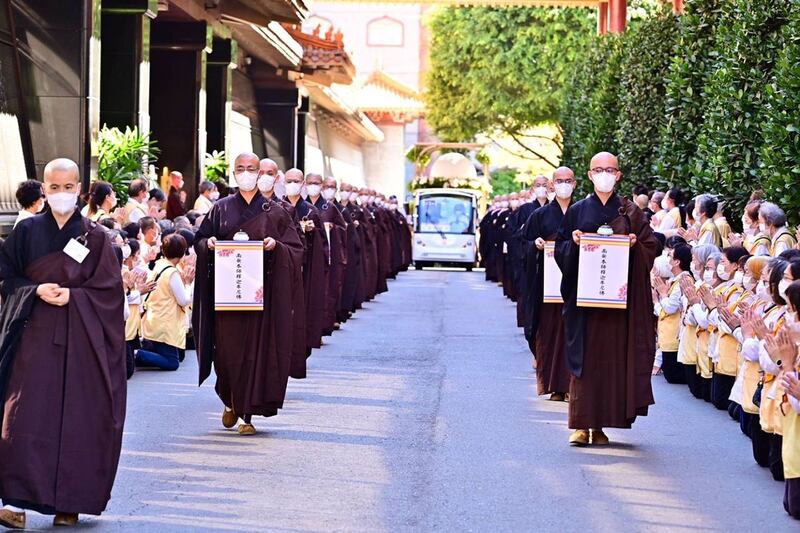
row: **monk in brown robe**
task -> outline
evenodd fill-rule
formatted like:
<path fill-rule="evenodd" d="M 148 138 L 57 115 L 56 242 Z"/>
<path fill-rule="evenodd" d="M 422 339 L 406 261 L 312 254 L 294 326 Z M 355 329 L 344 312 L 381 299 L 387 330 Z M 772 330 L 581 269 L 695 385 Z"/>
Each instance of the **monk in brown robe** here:
<path fill-rule="evenodd" d="M 346 252 L 347 262 L 344 269 L 339 307 L 337 315 L 340 322 L 346 322 L 356 310 L 355 304 L 356 286 L 361 265 L 360 249 L 361 245 L 356 222 L 352 217 L 349 205 L 352 192 L 350 184 L 342 183 L 338 199 L 334 197 L 334 203 L 341 213 L 346 225 Z M 328 183 L 326 179 L 326 187 Z"/>
<path fill-rule="evenodd" d="M 649 274 L 655 258 L 661 251 L 660 243 L 655 237 L 645 215 L 633 202 L 616 194 L 614 188 L 621 177 L 616 156 L 604 151 L 593 157 L 588 174 L 594 185 L 594 194 L 572 205 L 564 217 L 556 241 L 556 259 L 563 274 L 561 290 L 564 302 L 564 318 L 568 366 L 572 374 L 569 395 L 569 427 L 575 430 L 570 437 L 570 445 L 585 446 L 591 441 L 593 445 L 606 445 L 609 441 L 602 428 L 630 428 L 637 416 L 645 416 L 654 401 L 651 385 L 651 374 L 655 352 L 655 327 Z M 582 233 L 594 233 L 603 225 L 610 226 L 614 234 L 629 235 L 631 243 L 626 310 L 576 307 L 580 242 Z"/>
<path fill-rule="evenodd" d="M 528 343 L 536 361 L 536 370 L 539 395 L 550 394 L 551 401 L 565 401 L 570 384 L 570 376 L 565 359 L 564 327 L 563 322 L 563 303 L 543 303 L 544 290 L 545 245 L 547 241 L 554 241 L 565 214 L 571 204 L 572 195 L 576 183 L 573 171 L 566 167 L 559 167 L 553 174 L 556 197 L 554 201 L 540 206 L 531 213 L 524 225 L 522 238 L 531 244 L 536 253 L 531 256 L 532 265 L 531 278 L 524 288 L 532 293 L 520 295 L 520 299 L 525 299 L 530 319 Z"/>
<path fill-rule="evenodd" d="M 378 251 L 376 222 L 373 213 L 369 210 L 368 205 L 370 200 L 369 189 L 363 188 L 359 190 L 358 206 L 362 214 L 361 227 L 363 227 L 364 258 L 363 263 L 364 301 L 370 301 L 374 298 L 376 294 L 378 274 Z"/>
<path fill-rule="evenodd" d="M 325 304 L 327 287 L 328 249 L 324 228 L 317 209 L 301 197 L 301 192 L 305 182 L 305 176 L 301 170 L 294 168 L 285 172 L 286 201 L 293 205 L 295 221 L 300 226 L 305 244 L 305 255 L 303 265 L 303 277 L 305 294 L 307 355 L 311 354 L 311 349 L 321 347 L 325 316 Z M 304 377 L 298 367 L 297 372 L 293 369 L 292 376 Z"/>
<path fill-rule="evenodd" d="M 338 313 L 341 297 L 345 271 L 347 263 L 347 225 L 339 209 L 334 202 L 337 189 L 337 184 L 334 178 L 323 179 L 319 174 L 309 173 L 306 177 L 306 186 L 308 193 L 308 202 L 318 209 L 327 239 L 329 264 L 325 308 L 325 321 L 323 335 L 331 335 L 334 330 L 339 329 Z"/>
<path fill-rule="evenodd" d="M 222 421 L 225 428 L 232 428 L 241 416 L 243 423 L 238 426 L 239 435 L 252 435 L 257 432 L 251 420 L 253 415 L 274 416 L 283 405 L 292 357 L 292 336 L 283 333 L 292 331 L 292 285 L 302 252 L 302 245 L 291 217 L 281 205 L 264 197 L 258 190 L 259 159 L 254 153 L 242 153 L 234 161 L 234 176 L 239 187 L 238 192 L 218 201 L 205 218 L 196 236 L 194 245 L 197 253 L 197 270 L 192 321 L 199 365 L 199 384 L 208 378 L 213 365 L 217 378 L 215 389 L 224 406 Z M 214 250 L 218 241 L 235 239 L 264 242 L 264 311 L 214 311 Z"/>
<path fill-rule="evenodd" d="M 105 510 L 117 472 L 126 407 L 126 356 L 121 265 L 104 228 L 82 217 L 76 207 L 80 187 L 79 170 L 74 161 L 56 158 L 44 168 L 44 189 L 50 210 L 18 223 L 0 251 L 0 292 L 3 301 L 0 316 L 0 497 L 8 507 L 0 511 L 0 526 L 25 528 L 25 509 L 55 515 L 54 525 L 75 525 L 79 513 L 98 515 Z"/>
<path fill-rule="evenodd" d="M 346 309 L 353 313 L 360 309 L 366 298 L 365 261 L 366 262 L 364 213 L 358 204 L 359 190 L 355 187 L 343 182 L 341 200 L 343 207 L 343 213 L 349 216 L 352 221 L 351 233 L 348 238 L 348 270 L 345 282 L 345 301 Z"/>
<path fill-rule="evenodd" d="M 293 318 L 292 331 L 292 362 L 290 370 L 290 377 L 301 379 L 306 377 L 306 359 L 310 353 L 310 349 L 306 341 L 306 316 L 305 295 L 302 266 L 304 257 L 304 249 L 299 249 L 295 255 L 295 263 L 302 267 L 294 269 L 292 283 L 292 314 Z M 285 187 L 284 183 L 279 182 L 284 178 L 275 161 L 265 158 L 259 162 L 259 177 L 257 181 L 258 189 L 265 198 L 277 203 L 285 209 L 295 223 L 296 231 L 303 243 L 303 237 L 302 230 L 294 215 L 295 207 L 276 193 L 277 187 Z"/>

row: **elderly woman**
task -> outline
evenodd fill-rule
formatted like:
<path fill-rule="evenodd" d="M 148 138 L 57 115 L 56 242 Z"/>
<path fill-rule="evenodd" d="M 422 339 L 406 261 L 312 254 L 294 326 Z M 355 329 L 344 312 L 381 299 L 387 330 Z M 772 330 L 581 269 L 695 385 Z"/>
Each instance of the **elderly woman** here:
<path fill-rule="evenodd" d="M 742 244 L 752 256 L 769 256 L 770 252 L 771 242 L 770 238 L 760 231 L 759 226 L 759 213 L 763 200 L 755 200 L 748 203 L 745 207 L 744 213 L 742 217 L 743 232 Z"/>
<path fill-rule="evenodd" d="M 690 269 L 694 279 L 682 279 L 681 284 L 683 295 L 683 304 L 682 329 L 678 349 L 678 360 L 683 366 L 686 381 L 691 393 L 698 398 L 702 397 L 700 378 L 697 369 L 697 342 L 699 329 L 697 321 L 692 310 L 694 302 L 700 302 L 697 290 L 703 283 L 704 267 L 710 256 L 720 252 L 715 246 L 707 244 L 692 247 L 692 257 Z"/>
<path fill-rule="evenodd" d="M 765 202 L 760 206 L 758 217 L 760 232 L 770 238 L 770 256 L 777 257 L 784 251 L 795 247 L 797 243 L 794 236 L 790 233 L 786 226 L 786 216 L 784 211 L 780 207 L 773 203 L 769 202 Z"/>

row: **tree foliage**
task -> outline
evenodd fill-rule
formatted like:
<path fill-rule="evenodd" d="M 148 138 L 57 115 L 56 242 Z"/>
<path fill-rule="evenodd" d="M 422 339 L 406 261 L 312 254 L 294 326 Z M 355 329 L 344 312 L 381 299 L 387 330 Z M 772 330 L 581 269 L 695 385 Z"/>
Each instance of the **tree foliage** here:
<path fill-rule="evenodd" d="M 689 185 L 696 190 L 700 185 L 693 180 L 701 166 L 697 158 L 697 139 L 703 124 L 706 102 L 705 87 L 715 69 L 715 55 L 709 53 L 714 47 L 722 6 L 727 0 L 694 0 L 687 3 L 684 15 L 678 19 L 679 25 L 675 38 L 675 45 L 666 78 L 664 110 L 665 116 L 661 131 L 656 172 L 660 179 L 654 186 L 666 188 L 676 185 Z"/>
<path fill-rule="evenodd" d="M 431 67 L 427 82 L 426 100 L 428 108 L 427 119 L 443 141 L 464 141 L 473 139 L 479 133 L 490 135 L 498 132 L 510 136 L 530 158 L 547 158 L 521 140 L 527 129 L 539 124 L 556 122 L 565 88 L 572 82 L 567 67 L 583 55 L 583 49 L 592 36 L 595 20 L 593 12 L 585 9 L 520 8 L 501 8 L 481 7 L 466 9 L 453 7 L 441 10 L 430 21 L 432 36 L 430 54 Z"/>
<path fill-rule="evenodd" d="M 736 208 L 741 208 L 750 192 L 762 183 L 760 152 L 763 144 L 762 125 L 765 119 L 765 91 L 772 78 L 774 66 L 783 48 L 784 34 L 782 30 L 786 24 L 793 0 L 738 0 L 723 5 L 715 46 L 711 52 L 715 58 L 715 68 L 705 88 L 707 102 L 704 113 L 705 122 L 699 136 L 697 160 L 699 168 L 697 179 L 693 184 L 696 190 L 705 190 L 725 194 Z"/>
<path fill-rule="evenodd" d="M 675 36 L 678 25 L 677 17 L 668 10 L 632 24 L 625 38 L 625 45 L 621 50 L 618 91 L 620 112 L 618 118 L 614 145 L 618 148 L 620 158 L 625 162 L 626 176 L 624 183 L 629 186 L 648 181 L 657 167 L 658 149 L 661 130 L 666 122 L 665 104 L 666 82 L 664 74 L 668 68 L 675 49 Z"/>
<path fill-rule="evenodd" d="M 800 11 L 795 11 L 791 14 L 790 23 L 784 29 L 784 48 L 778 60 L 775 68 L 773 81 L 767 86 L 765 98 L 766 102 L 763 112 L 763 143 L 761 149 L 763 167 L 761 171 L 763 188 L 769 197 L 781 205 L 789 207 L 787 214 L 792 224 L 800 223 L 800 157 Z"/>

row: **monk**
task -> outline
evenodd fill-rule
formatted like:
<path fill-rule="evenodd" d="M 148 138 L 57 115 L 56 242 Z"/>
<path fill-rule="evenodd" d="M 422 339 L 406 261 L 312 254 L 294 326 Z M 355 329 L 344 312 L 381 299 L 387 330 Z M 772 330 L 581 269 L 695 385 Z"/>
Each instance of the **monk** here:
<path fill-rule="evenodd" d="M 564 302 L 564 318 L 568 367 L 572 375 L 569 393 L 569 427 L 575 430 L 569 439 L 570 445 L 585 446 L 591 441 L 595 446 L 608 444 L 608 438 L 602 430 L 607 427 L 630 428 L 637 416 L 645 416 L 654 402 L 651 385 L 651 374 L 655 352 L 655 333 L 653 307 L 649 274 L 656 256 L 660 254 L 661 248 L 644 214 L 633 202 L 616 194 L 615 185 L 621 178 L 617 157 L 607 152 L 600 152 L 592 158 L 588 175 L 595 188 L 591 196 L 572 205 L 568 210 L 560 227 L 556 241 L 556 259 L 563 275 L 561 291 Z M 626 310 L 576 307 L 579 251 L 582 233 L 595 232 L 603 225 L 609 225 L 615 234 L 629 235 L 631 246 Z"/>
<path fill-rule="evenodd" d="M 0 251 L 0 292 L 3 301 L 0 313 L 0 458 L 0 497 L 8 507 L 0 511 L 0 526 L 24 529 L 26 518 L 24 508 L 55 515 L 54 525 L 75 525 L 80 513 L 98 515 L 106 509 L 118 466 L 126 407 L 126 356 L 121 265 L 104 228 L 81 216 L 76 206 L 81 187 L 78 165 L 67 159 L 55 159 L 47 164 L 42 175 L 49 211 L 19 222 Z"/>
<path fill-rule="evenodd" d="M 305 295 L 306 321 L 306 335 L 307 357 L 313 348 L 320 348 L 324 324 L 325 303 L 327 286 L 328 257 L 327 240 L 318 209 L 301 197 L 301 192 L 305 182 L 305 176 L 301 170 L 294 168 L 285 172 L 286 201 L 294 208 L 295 222 L 300 225 L 305 244 L 305 253 L 303 265 L 303 276 Z M 292 370 L 292 377 L 305 378 L 305 368 L 297 368 Z"/>
<path fill-rule="evenodd" d="M 302 267 L 304 257 L 303 249 L 296 251 L 293 257 L 295 264 L 301 267 L 293 269 L 292 290 L 292 314 L 293 318 L 292 331 L 292 363 L 290 369 L 290 376 L 299 379 L 306 377 L 306 362 L 309 352 L 306 340 L 306 317 L 305 294 Z M 259 163 L 259 174 L 257 185 L 260 192 L 266 199 L 273 201 L 285 209 L 295 223 L 296 231 L 303 243 L 302 229 L 294 216 L 295 208 L 287 201 L 282 199 L 277 191 L 279 187 L 284 186 L 279 182 L 283 177 L 276 162 L 268 158 L 264 158 Z"/>
<path fill-rule="evenodd" d="M 343 214 L 348 215 L 353 225 L 348 227 L 348 265 L 344 288 L 344 306 L 351 314 L 362 308 L 365 297 L 364 264 L 364 234 L 365 230 L 363 224 L 364 214 L 358 204 L 358 189 L 347 183 L 342 183 L 340 199 L 343 207 Z"/>
<path fill-rule="evenodd" d="M 350 186 L 344 183 L 341 184 L 341 190 L 337 193 L 338 183 L 334 178 L 329 178 L 324 181 L 323 195 L 328 201 L 333 203 L 340 213 L 346 225 L 345 232 L 345 241 L 346 245 L 345 254 L 347 261 L 343 270 L 341 291 L 337 313 L 337 318 L 340 323 L 347 321 L 354 311 L 355 289 L 354 276 L 360 266 L 360 240 L 357 234 L 357 229 L 350 212 L 347 208 L 351 191 Z M 327 199 L 329 194 L 332 199 Z"/>
<path fill-rule="evenodd" d="M 565 401 L 569 390 L 570 376 L 565 359 L 564 332 L 562 312 L 564 306 L 559 303 L 543 303 L 545 247 L 546 242 L 555 240 L 564 215 L 571 204 L 576 182 L 573 171 L 567 167 L 559 167 L 553 174 L 553 183 L 556 195 L 555 201 L 540 207 L 532 213 L 525 224 L 523 238 L 530 243 L 535 251 L 531 260 L 531 282 L 525 286 L 529 294 L 521 295 L 521 300 L 525 300 L 530 322 L 528 327 L 530 334 L 528 341 L 531 351 L 536 359 L 536 370 L 539 395 L 550 394 L 551 401 Z"/>
<path fill-rule="evenodd" d="M 523 328 L 526 339 L 530 339 L 531 334 L 529 325 L 530 309 L 532 303 L 528 300 L 531 293 L 529 285 L 529 281 L 535 276 L 537 251 L 532 241 L 525 238 L 525 233 L 530 216 L 540 208 L 548 204 L 547 194 L 551 184 L 545 175 L 540 175 L 535 178 L 531 188 L 533 200 L 524 202 L 510 220 L 513 231 L 511 252 L 516 264 L 514 270 L 516 277 L 515 282 L 519 295 L 517 302 L 517 326 Z"/>
<path fill-rule="evenodd" d="M 244 152 L 234 159 L 234 177 L 238 186 L 237 192 L 215 203 L 196 234 L 194 246 L 197 254 L 197 266 L 192 320 L 199 365 L 199 384 L 209 377 L 213 365 L 217 379 L 215 389 L 224 406 L 222 421 L 224 427 L 230 429 L 241 419 L 238 429 L 239 435 L 246 436 L 257 434 L 252 421 L 252 415 L 274 416 L 283 405 L 292 358 L 292 336 L 282 333 L 292 331 L 292 282 L 298 269 L 302 245 L 291 217 L 281 205 L 260 195 L 257 186 L 259 159 L 254 153 Z M 264 253 L 264 311 L 214 311 L 214 252 L 218 240 L 263 241 Z"/>
<path fill-rule="evenodd" d="M 337 191 L 337 184 L 335 179 L 331 178 L 323 179 L 320 174 L 309 173 L 306 177 L 306 186 L 308 193 L 308 201 L 318 209 L 327 239 L 329 264 L 325 306 L 325 321 L 323 335 L 331 335 L 333 331 L 340 328 L 338 314 L 347 260 L 347 225 L 339 209 L 333 201 Z"/>

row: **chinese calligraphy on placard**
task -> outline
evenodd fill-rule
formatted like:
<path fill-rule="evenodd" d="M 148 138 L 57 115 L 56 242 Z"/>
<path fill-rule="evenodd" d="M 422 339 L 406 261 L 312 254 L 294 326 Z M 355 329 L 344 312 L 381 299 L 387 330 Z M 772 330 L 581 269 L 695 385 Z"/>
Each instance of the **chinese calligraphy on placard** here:
<path fill-rule="evenodd" d="M 630 240 L 628 236 L 622 235 L 612 235 L 608 236 L 593 234 L 583 234 L 581 238 L 578 275 L 577 306 L 582 307 L 595 307 L 623 309 L 627 307 L 627 295 L 628 273 L 630 253 Z"/>
<path fill-rule="evenodd" d="M 562 273 L 555 260 L 555 241 L 546 241 L 544 251 L 544 278 L 543 303 L 563 303 L 561 292 Z"/>
<path fill-rule="evenodd" d="M 214 276 L 215 298 L 215 311 L 260 311 L 264 309 L 263 270 L 263 243 L 259 241 L 218 241 L 215 250 Z"/>

